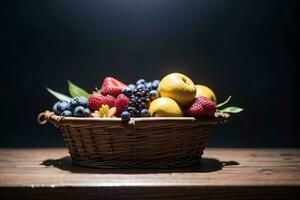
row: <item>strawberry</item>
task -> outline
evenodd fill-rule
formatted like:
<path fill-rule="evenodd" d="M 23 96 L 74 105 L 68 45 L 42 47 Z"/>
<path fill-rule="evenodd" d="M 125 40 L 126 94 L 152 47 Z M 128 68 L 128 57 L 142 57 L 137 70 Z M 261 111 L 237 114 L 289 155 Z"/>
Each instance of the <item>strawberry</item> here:
<path fill-rule="evenodd" d="M 114 86 L 118 87 L 125 88 L 127 85 L 119 81 L 118 80 L 111 77 L 106 77 L 103 82 L 102 87 L 104 86 L 105 87 Z"/>
<path fill-rule="evenodd" d="M 105 87 L 103 88 L 102 86 L 101 90 L 101 94 L 104 95 L 110 95 L 114 97 L 116 97 L 120 94 L 122 93 L 122 89 L 117 87 Z"/>
<path fill-rule="evenodd" d="M 197 99 L 196 101 L 200 103 L 203 107 L 205 111 L 205 115 L 208 116 L 214 116 L 214 115 L 216 111 L 216 105 L 215 101 L 212 100 L 205 97 L 200 97 L 202 96 L 195 98 Z"/>
<path fill-rule="evenodd" d="M 124 94 L 120 94 L 115 100 L 116 113 L 115 115 L 119 117 L 120 115 L 126 108 L 128 106 L 129 100 Z"/>
<path fill-rule="evenodd" d="M 203 105 L 202 107 L 201 103 L 198 102 L 194 100 L 194 101 L 186 110 L 186 115 L 192 117 L 200 117 L 205 115 L 205 111 Z"/>
<path fill-rule="evenodd" d="M 187 108 L 186 113 L 187 116 L 195 117 L 210 116 L 214 116 L 214 114 L 216 111 L 216 103 L 213 101 L 207 98 L 203 97 L 199 96 L 201 97 L 196 97 L 193 101 L 191 105 Z"/>
<path fill-rule="evenodd" d="M 123 92 L 122 91 L 126 86 L 125 84 L 111 77 L 106 77 L 103 82 L 101 89 L 101 94 L 104 95 L 111 95 L 115 97 L 116 97 Z"/>
<path fill-rule="evenodd" d="M 94 110 L 98 110 L 101 106 L 106 104 L 106 105 L 110 106 L 108 107 L 110 108 L 114 107 L 115 98 L 113 96 L 109 95 L 104 96 L 96 93 L 95 93 L 91 95 L 90 94 L 88 101 L 89 101 L 88 105 L 89 103 L 89 108 L 94 111 Z"/>

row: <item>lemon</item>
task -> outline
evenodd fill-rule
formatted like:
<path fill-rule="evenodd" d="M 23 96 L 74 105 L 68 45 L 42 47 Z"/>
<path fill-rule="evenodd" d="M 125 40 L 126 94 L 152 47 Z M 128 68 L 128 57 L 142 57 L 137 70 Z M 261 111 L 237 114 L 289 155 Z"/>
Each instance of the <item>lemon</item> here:
<path fill-rule="evenodd" d="M 158 91 L 162 97 L 167 97 L 171 98 L 177 102 L 180 106 L 185 107 L 194 99 L 196 93 L 196 89 L 194 84 L 192 80 L 186 76 L 180 73 L 171 73 L 163 78 L 160 82 L 158 87 Z"/>
<path fill-rule="evenodd" d="M 196 87 L 196 97 L 202 96 L 210 99 L 216 102 L 217 101 L 215 93 L 208 87 L 204 85 L 198 85 L 194 86 Z"/>
<path fill-rule="evenodd" d="M 182 117 L 183 115 L 182 109 L 176 101 L 170 98 L 166 97 L 160 97 L 151 102 L 149 109 L 150 115 L 153 117 Z"/>

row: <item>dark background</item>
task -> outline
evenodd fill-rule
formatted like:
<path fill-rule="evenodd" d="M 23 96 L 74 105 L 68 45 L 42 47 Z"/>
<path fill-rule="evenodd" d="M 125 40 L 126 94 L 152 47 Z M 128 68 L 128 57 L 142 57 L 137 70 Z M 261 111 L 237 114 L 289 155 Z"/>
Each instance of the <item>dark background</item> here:
<path fill-rule="evenodd" d="M 243 147 L 299 147 L 299 85 L 298 81 L 299 75 L 297 70 L 299 53 L 299 24 L 298 17 L 299 6 L 297 1 L 261 1 L 213 0 L 201 1 L 161 0 L 78 1 L 72 0 L 31 1 L 27 0 L 2 4 L 1 23 L 1 120 L 0 147 L 14 147 L 63 146 L 62 137 L 52 125 L 41 126 L 36 123 L 36 117 L 39 112 L 49 109 L 56 100 L 45 91 L 46 86 L 67 94 L 66 80 L 70 80 L 90 91 L 96 86 L 100 86 L 104 77 L 113 76 L 127 83 L 143 78 L 150 80 L 160 78 L 171 72 L 181 72 L 193 79 L 195 83 L 200 83 L 210 86 L 216 93 L 219 101 L 223 101 L 229 95 L 233 96 L 231 104 L 243 107 L 245 111 L 233 116 L 229 125 L 217 127 L 209 143 L 210 146 Z"/>

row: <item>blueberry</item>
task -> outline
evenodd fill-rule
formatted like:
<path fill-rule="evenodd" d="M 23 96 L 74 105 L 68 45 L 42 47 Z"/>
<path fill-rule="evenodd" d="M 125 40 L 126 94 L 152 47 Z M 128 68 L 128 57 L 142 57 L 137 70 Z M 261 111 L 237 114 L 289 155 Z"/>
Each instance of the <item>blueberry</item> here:
<path fill-rule="evenodd" d="M 140 112 L 140 116 L 143 117 L 149 117 L 149 115 L 150 115 L 148 110 L 146 109 L 142 109 Z"/>
<path fill-rule="evenodd" d="M 70 106 L 68 102 L 64 101 L 59 101 L 57 104 L 56 109 L 57 113 L 55 114 L 61 115 L 65 110 L 69 110 Z"/>
<path fill-rule="evenodd" d="M 156 80 L 152 81 L 152 89 L 157 89 L 160 82 L 159 80 Z"/>
<path fill-rule="evenodd" d="M 138 85 L 137 85 L 136 89 L 138 89 L 138 90 L 146 87 L 144 86 L 146 85 L 140 84 Z"/>
<path fill-rule="evenodd" d="M 83 106 L 79 106 L 75 108 L 74 112 L 74 116 L 77 117 L 84 117 L 85 115 L 85 108 Z"/>
<path fill-rule="evenodd" d="M 83 97 L 76 97 L 71 99 L 70 104 L 70 109 L 73 110 L 77 107 L 80 106 L 87 107 L 88 105 L 88 100 L 87 98 L 82 96 Z"/>
<path fill-rule="evenodd" d="M 128 87 L 125 87 L 122 92 L 122 93 L 128 97 L 130 97 L 133 93 L 133 92 L 132 88 Z"/>
<path fill-rule="evenodd" d="M 153 100 L 159 97 L 159 94 L 157 90 L 154 90 L 150 91 L 149 95 L 152 100 Z"/>
<path fill-rule="evenodd" d="M 79 106 L 78 102 L 78 98 L 72 98 L 70 101 L 70 107 L 73 111 L 77 106 Z"/>
<path fill-rule="evenodd" d="M 137 86 L 141 84 L 144 85 L 146 85 L 147 82 L 143 79 L 139 79 L 136 83 Z"/>
<path fill-rule="evenodd" d="M 121 120 L 129 120 L 130 118 L 130 113 L 127 111 L 123 111 L 121 114 Z"/>
<path fill-rule="evenodd" d="M 87 107 L 88 105 L 88 99 L 86 97 L 80 96 L 82 97 L 78 97 L 78 105 L 80 106 Z"/>
<path fill-rule="evenodd" d="M 126 86 L 132 89 L 133 92 L 136 87 L 134 84 L 133 84 L 128 84 L 130 85 Z"/>
<path fill-rule="evenodd" d="M 53 106 L 53 112 L 58 115 L 60 115 L 60 114 L 57 109 L 57 106 L 59 102 L 56 102 Z"/>
<path fill-rule="evenodd" d="M 66 110 L 60 115 L 63 116 L 68 117 L 72 117 L 73 115 L 71 111 L 67 110 Z"/>
<path fill-rule="evenodd" d="M 146 87 L 150 90 L 152 90 L 152 82 L 147 82 Z"/>
<path fill-rule="evenodd" d="M 85 117 L 89 117 L 91 113 L 90 109 L 89 108 L 85 108 L 84 111 L 84 115 Z"/>

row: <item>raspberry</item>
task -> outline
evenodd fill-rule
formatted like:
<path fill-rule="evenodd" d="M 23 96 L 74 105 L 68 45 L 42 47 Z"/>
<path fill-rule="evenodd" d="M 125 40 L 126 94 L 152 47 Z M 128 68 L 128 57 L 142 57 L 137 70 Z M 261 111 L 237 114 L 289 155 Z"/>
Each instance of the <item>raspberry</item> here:
<path fill-rule="evenodd" d="M 119 116 L 126 108 L 128 106 L 129 100 L 124 94 L 120 94 L 115 100 L 116 114 L 116 116 Z"/>
<path fill-rule="evenodd" d="M 110 108 L 114 107 L 115 99 L 113 96 L 109 95 L 104 96 L 99 94 L 94 94 L 90 95 L 90 96 L 88 100 L 89 102 L 89 108 L 94 111 L 94 110 L 98 110 L 101 106 L 105 104 L 109 106 L 109 108 Z"/>
<path fill-rule="evenodd" d="M 208 116 L 214 116 L 214 115 L 216 111 L 216 103 L 213 101 L 207 98 L 203 97 L 199 96 L 201 97 L 196 97 L 191 105 L 187 108 L 186 113 L 187 116 L 195 117 Z"/>

